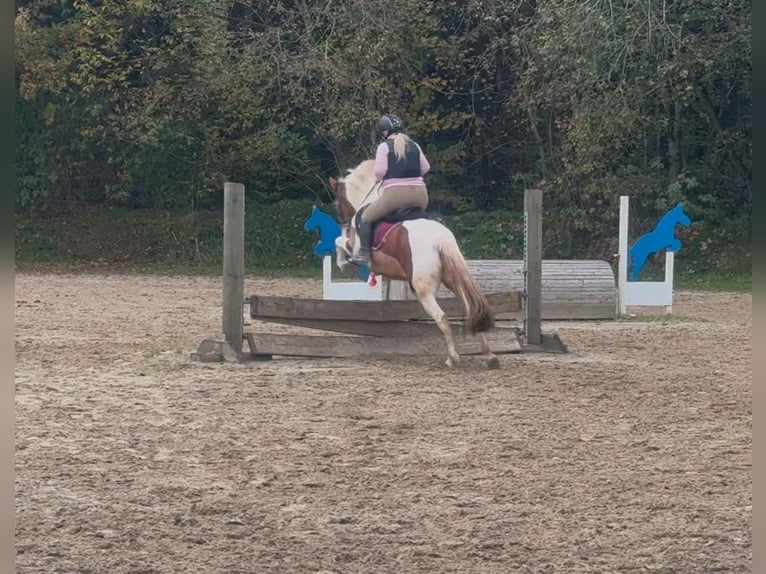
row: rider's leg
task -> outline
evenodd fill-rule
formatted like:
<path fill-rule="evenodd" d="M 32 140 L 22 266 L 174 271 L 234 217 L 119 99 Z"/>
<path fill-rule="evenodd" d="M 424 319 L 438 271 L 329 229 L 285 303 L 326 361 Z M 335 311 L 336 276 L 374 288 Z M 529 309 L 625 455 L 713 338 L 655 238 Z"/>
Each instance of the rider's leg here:
<path fill-rule="evenodd" d="M 356 241 L 358 244 L 358 249 L 351 255 L 350 262 L 360 266 L 369 263 L 371 252 L 373 237 L 373 227 L 375 222 L 380 217 L 388 212 L 385 195 L 381 197 L 369 204 L 359 216 L 359 221 L 356 227 Z"/>
<path fill-rule="evenodd" d="M 389 213 L 397 209 L 415 206 L 425 209 L 428 204 L 428 195 L 425 185 L 414 186 L 408 185 L 401 186 L 397 185 L 392 185 L 385 188 L 379 198 L 368 206 L 362 214 L 362 218 L 371 221 L 377 221 Z"/>
<path fill-rule="evenodd" d="M 374 221 L 362 218 L 357 229 L 357 240 L 359 243 L 359 250 L 351 257 L 351 262 L 358 265 L 362 265 L 369 262 L 372 243 L 373 227 Z"/>

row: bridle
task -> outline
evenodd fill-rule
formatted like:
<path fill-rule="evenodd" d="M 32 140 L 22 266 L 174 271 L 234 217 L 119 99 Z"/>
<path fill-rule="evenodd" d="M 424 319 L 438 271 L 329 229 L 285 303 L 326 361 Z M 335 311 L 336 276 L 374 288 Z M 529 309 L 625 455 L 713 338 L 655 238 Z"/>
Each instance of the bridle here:
<path fill-rule="evenodd" d="M 350 225 L 355 215 L 355 211 L 345 195 L 345 188 L 342 195 L 336 193 L 336 197 L 333 203 L 342 225 Z"/>

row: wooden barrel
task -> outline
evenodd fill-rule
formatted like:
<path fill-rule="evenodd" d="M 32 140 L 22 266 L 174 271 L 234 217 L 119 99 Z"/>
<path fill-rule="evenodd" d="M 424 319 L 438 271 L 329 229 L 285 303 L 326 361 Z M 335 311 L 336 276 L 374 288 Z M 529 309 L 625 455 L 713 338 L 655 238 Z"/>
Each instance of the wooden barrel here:
<path fill-rule="evenodd" d="M 600 260 L 542 260 L 542 319 L 547 320 L 574 319 L 608 319 L 616 317 L 617 305 L 617 286 L 613 269 L 608 262 Z M 523 272 L 523 260 L 468 260 L 469 269 L 478 281 L 485 293 L 494 293 L 508 291 L 522 291 L 524 287 Z M 390 292 L 390 298 L 416 299 L 408 289 L 395 289 Z M 437 296 L 448 296 L 449 292 L 443 286 Z M 499 316 L 521 318 L 520 312 Z"/>

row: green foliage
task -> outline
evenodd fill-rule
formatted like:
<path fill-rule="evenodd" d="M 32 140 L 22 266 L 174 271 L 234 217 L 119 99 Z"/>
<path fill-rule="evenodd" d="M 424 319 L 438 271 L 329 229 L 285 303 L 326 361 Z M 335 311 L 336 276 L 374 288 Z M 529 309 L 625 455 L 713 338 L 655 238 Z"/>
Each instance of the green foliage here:
<path fill-rule="evenodd" d="M 608 256 L 615 251 L 618 196 L 631 195 L 635 230 L 645 230 L 673 203 L 684 200 L 695 222 L 715 230 L 749 221 L 752 205 L 751 3 L 722 0 L 550 2 L 435 0 L 353 0 L 305 2 L 278 0 L 212 2 L 205 0 L 64 1 L 28 0 L 17 4 L 15 27 L 16 69 L 16 209 L 41 216 L 93 206 L 160 209 L 196 218 L 206 209 L 220 210 L 222 182 L 241 181 L 258 210 L 269 210 L 284 200 L 320 203 L 328 200 L 327 178 L 371 156 L 376 142 L 371 129 L 374 117 L 387 108 L 403 117 L 410 133 L 422 144 L 433 166 L 428 181 L 434 208 L 460 226 L 481 231 L 485 238 L 467 246 L 477 256 L 503 256 L 518 249 L 505 215 L 520 211 L 525 186 L 544 188 L 549 247 L 559 257 Z"/>
<path fill-rule="evenodd" d="M 18 268 L 65 266 L 69 269 L 120 269 L 143 272 L 220 274 L 222 266 L 222 217 L 220 211 L 179 211 L 104 207 L 45 217 L 17 214 L 15 234 L 15 257 Z M 313 204 L 304 200 L 283 200 L 270 206 L 248 202 L 246 206 L 245 269 L 247 274 L 296 275 L 321 278 L 321 261 L 311 251 L 319 237 L 315 231 L 306 232 L 303 227 Z M 711 290 L 746 291 L 751 289 L 750 226 L 731 224 L 721 227 L 694 222 L 691 227 L 678 230 L 684 246 L 676 258 L 676 280 L 679 288 Z M 442 218 L 443 222 L 454 231 L 465 255 L 475 259 L 523 259 L 523 218 L 518 212 L 498 211 L 490 213 L 473 211 Z M 543 232 L 546 258 L 559 258 L 565 246 L 557 226 L 546 217 Z M 645 279 L 660 279 L 664 269 L 663 255 L 649 259 L 641 276 Z M 575 253 L 576 257 L 612 260 L 609 248 L 599 251 Z M 330 214 L 332 206 L 317 204 Z"/>
<path fill-rule="evenodd" d="M 312 203 L 299 200 L 284 200 L 270 206 L 250 205 L 246 208 L 246 237 L 245 241 L 246 257 L 246 266 L 251 268 L 266 267 L 271 269 L 304 267 L 313 265 L 319 268 L 320 260 L 313 252 L 314 246 L 319 239 L 318 233 L 304 231 L 304 223 L 311 214 Z M 319 209 L 332 213 L 332 206 L 318 205 Z"/>
<path fill-rule="evenodd" d="M 22 264 L 57 263 L 75 263 L 79 265 L 105 265 L 118 268 L 149 267 L 160 271 L 195 270 L 220 272 L 223 252 L 222 233 L 223 222 L 221 212 L 203 211 L 196 212 L 149 209 L 135 209 L 114 206 L 105 208 L 94 208 L 68 214 L 43 217 L 20 214 L 16 216 L 15 242 L 16 260 Z M 303 227 L 311 212 L 312 203 L 302 200 L 283 200 L 272 205 L 265 206 L 247 203 L 245 231 L 246 269 L 267 268 L 271 269 L 308 267 L 318 269 L 321 263 L 312 250 L 318 238 L 316 234 L 306 232 Z M 330 213 L 332 206 L 320 206 Z"/>
<path fill-rule="evenodd" d="M 505 210 L 496 210 L 488 213 L 472 211 L 444 218 L 444 222 L 455 234 L 459 239 L 461 247 L 465 256 L 471 259 L 523 259 L 523 215 Z"/>
<path fill-rule="evenodd" d="M 17 209 L 26 209 L 39 204 L 50 195 L 53 183 L 49 169 L 47 152 L 48 138 L 40 112 L 41 110 L 17 95 L 14 118 L 16 139 L 15 158 L 16 194 L 15 198 Z"/>

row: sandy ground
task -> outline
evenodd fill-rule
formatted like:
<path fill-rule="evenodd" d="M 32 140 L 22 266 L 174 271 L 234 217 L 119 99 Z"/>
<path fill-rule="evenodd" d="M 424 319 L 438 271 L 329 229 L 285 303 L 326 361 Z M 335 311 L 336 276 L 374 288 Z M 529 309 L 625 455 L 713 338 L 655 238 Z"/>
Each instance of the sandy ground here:
<path fill-rule="evenodd" d="M 569 355 L 503 355 L 500 370 L 486 371 L 477 357 L 453 371 L 443 365 L 444 356 L 373 361 L 331 360 L 281 360 L 247 365 L 193 364 L 188 355 L 220 330 L 220 278 L 21 274 L 16 275 L 16 561 L 18 573 L 238 573 L 587 572 L 742 573 L 751 571 L 752 301 L 750 294 L 677 293 L 673 321 L 556 323 L 543 328 L 557 331 L 569 347 Z M 319 297 L 320 281 L 247 279 L 246 293 Z"/>

